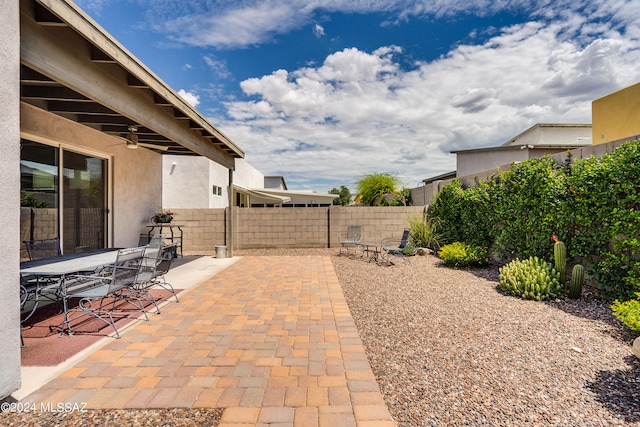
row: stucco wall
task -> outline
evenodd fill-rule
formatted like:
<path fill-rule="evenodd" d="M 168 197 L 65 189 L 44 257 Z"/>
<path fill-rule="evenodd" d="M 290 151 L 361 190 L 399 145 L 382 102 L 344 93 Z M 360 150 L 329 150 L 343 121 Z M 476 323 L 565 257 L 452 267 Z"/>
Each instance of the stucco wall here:
<path fill-rule="evenodd" d="M 210 186 L 209 166 L 210 160 L 203 157 L 195 156 L 188 156 L 166 155 L 163 158 L 163 180 L 162 191 L 163 197 L 162 206 L 169 206 L 173 208 L 205 208 L 212 207 L 209 203 L 209 199 L 211 191 Z"/>
<path fill-rule="evenodd" d="M 520 150 L 509 149 L 504 151 L 491 151 L 481 152 L 457 153 L 457 166 L 456 171 L 461 176 L 470 175 L 498 167 L 498 166 L 516 161 L 526 161 L 529 157 L 528 149 Z"/>
<path fill-rule="evenodd" d="M 593 144 L 600 144 L 631 137 L 635 140 L 640 133 L 640 122 L 638 118 L 640 114 L 640 83 L 636 84 L 593 101 L 592 104 L 592 122 Z"/>
<path fill-rule="evenodd" d="M 20 105 L 21 121 L 21 130 L 25 135 L 34 136 L 50 144 L 61 145 L 66 148 L 111 159 L 111 177 L 112 187 L 110 192 L 112 205 L 108 218 L 112 225 L 109 246 L 118 247 L 129 247 L 137 245 L 140 233 L 144 232 L 154 212 L 162 206 L 162 162 L 161 155 L 143 148 L 134 150 L 128 149 L 122 139 L 111 136 L 27 104 L 23 103 Z"/>
<path fill-rule="evenodd" d="M 0 311 L 0 340 L 2 347 L 0 354 L 0 400 L 18 389 L 21 383 L 20 372 L 20 340 L 19 336 L 20 316 L 18 279 L 19 275 L 19 249 L 20 211 L 18 202 L 20 186 L 19 166 L 20 150 L 19 125 L 20 121 L 19 109 L 20 89 L 19 15 L 18 2 L 3 2 L 2 21 L 0 28 L 0 105 L 2 105 L 2 120 L 0 120 L 0 147 L 2 151 L 0 158 L 0 211 L 2 212 L 3 246 L 5 257 L 0 265 L 0 299 L 3 307 Z"/>
<path fill-rule="evenodd" d="M 264 175 L 259 171 L 252 166 L 244 159 L 237 159 L 236 162 L 234 174 L 234 183 L 247 187 L 252 188 L 264 188 Z"/>

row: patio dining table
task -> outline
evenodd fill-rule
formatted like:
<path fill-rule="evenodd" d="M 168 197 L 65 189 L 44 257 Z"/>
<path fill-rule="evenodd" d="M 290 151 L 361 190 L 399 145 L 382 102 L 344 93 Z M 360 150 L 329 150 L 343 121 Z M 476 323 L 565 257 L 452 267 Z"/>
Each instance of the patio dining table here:
<path fill-rule="evenodd" d="M 66 291 L 66 277 L 81 272 L 94 271 L 100 268 L 114 263 L 118 254 L 118 250 L 113 248 L 108 248 L 87 252 L 61 255 L 48 258 L 22 262 L 20 264 L 20 276 L 26 278 L 30 278 L 28 282 L 29 286 L 28 293 L 33 294 L 34 305 L 30 312 L 23 321 L 24 322 L 33 315 L 39 305 L 40 299 L 43 293 L 54 294 L 59 293 L 63 295 Z M 68 307 L 64 307 L 65 312 Z"/>

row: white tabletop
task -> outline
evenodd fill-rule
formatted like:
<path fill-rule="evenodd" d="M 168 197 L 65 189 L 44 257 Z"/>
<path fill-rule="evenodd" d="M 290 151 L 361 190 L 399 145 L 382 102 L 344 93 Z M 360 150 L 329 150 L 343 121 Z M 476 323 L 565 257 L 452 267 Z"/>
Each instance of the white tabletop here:
<path fill-rule="evenodd" d="M 22 274 L 58 276 L 84 271 L 89 271 L 106 265 L 113 264 L 116 260 L 118 250 L 84 256 L 80 256 L 76 258 L 59 261 L 52 260 L 52 262 L 31 267 L 21 268 L 20 273 Z"/>

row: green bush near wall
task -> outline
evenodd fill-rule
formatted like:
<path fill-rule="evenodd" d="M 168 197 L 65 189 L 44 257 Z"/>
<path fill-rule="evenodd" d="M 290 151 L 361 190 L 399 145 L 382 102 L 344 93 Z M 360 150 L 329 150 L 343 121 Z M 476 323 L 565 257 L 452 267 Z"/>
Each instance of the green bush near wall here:
<path fill-rule="evenodd" d="M 441 225 L 441 232 L 449 243 L 457 241 L 492 248 L 492 253 L 505 261 L 533 256 L 548 260 L 553 256 L 553 242 L 550 236 L 555 235 L 566 244 L 571 262 L 585 262 L 589 267 L 588 272 L 605 298 L 627 300 L 633 296 L 633 292 L 640 290 L 640 143 L 632 140 L 599 158 L 593 156 L 587 159 L 558 164 L 550 157 L 529 160 L 512 166 L 509 171 L 499 172 L 488 181 L 479 181 L 476 186 L 464 189 L 459 180 L 455 180 L 438 193 L 429 212 Z"/>

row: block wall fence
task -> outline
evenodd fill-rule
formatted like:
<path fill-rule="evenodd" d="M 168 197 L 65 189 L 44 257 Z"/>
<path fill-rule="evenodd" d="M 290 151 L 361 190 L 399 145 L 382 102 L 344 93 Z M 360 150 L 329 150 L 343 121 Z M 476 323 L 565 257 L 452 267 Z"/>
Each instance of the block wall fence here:
<path fill-rule="evenodd" d="M 403 230 L 408 226 L 408 218 L 412 215 L 421 215 L 424 211 L 424 206 L 396 207 L 352 207 L 332 206 L 327 207 L 273 208 L 233 208 L 234 239 L 234 249 L 277 248 L 321 248 L 338 247 L 341 239 L 346 233 L 347 226 L 351 224 L 359 224 L 363 226 L 363 241 L 378 242 L 385 238 L 400 238 Z M 186 254 L 201 254 L 212 253 L 217 245 L 228 245 L 225 239 L 228 209 L 169 209 L 176 214 L 174 222 L 181 225 L 184 233 L 183 249 Z"/>

